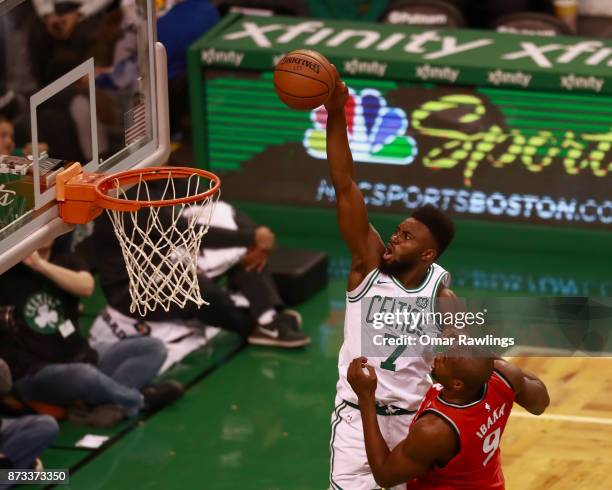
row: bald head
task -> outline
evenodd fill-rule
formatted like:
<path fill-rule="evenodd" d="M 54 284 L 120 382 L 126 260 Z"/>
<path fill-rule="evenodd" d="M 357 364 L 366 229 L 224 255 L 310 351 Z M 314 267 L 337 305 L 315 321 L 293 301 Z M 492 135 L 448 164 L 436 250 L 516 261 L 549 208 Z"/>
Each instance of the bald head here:
<path fill-rule="evenodd" d="M 489 379 L 493 373 L 494 361 L 489 354 L 471 346 L 454 346 L 437 356 L 434 366 L 433 374 L 437 381 L 447 388 L 458 392 L 469 393 L 479 390 Z"/>
<path fill-rule="evenodd" d="M 478 389 L 488 381 L 493 372 L 493 358 L 461 358 L 453 357 L 448 359 L 453 377 L 457 378 L 463 382 L 466 391 L 472 391 Z"/>

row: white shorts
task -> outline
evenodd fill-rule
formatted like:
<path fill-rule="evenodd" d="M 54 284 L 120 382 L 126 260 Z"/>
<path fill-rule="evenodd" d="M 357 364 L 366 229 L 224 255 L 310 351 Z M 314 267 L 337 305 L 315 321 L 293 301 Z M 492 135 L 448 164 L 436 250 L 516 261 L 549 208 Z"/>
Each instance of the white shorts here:
<path fill-rule="evenodd" d="M 371 490 L 380 488 L 373 478 L 367 459 L 360 411 L 350 406 L 340 398 L 336 397 L 334 410 L 331 421 L 330 462 L 330 489 L 335 490 Z M 390 449 L 392 449 L 407 436 L 414 414 L 406 414 L 404 415 L 381 415 L 377 416 L 378 421 L 381 432 Z"/>

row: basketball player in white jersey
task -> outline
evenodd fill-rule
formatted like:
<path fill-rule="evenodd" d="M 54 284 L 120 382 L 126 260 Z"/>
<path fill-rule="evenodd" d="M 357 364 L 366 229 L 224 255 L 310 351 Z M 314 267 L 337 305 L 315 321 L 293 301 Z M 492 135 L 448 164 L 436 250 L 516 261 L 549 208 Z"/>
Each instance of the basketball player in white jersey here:
<path fill-rule="evenodd" d="M 427 313 L 440 305 L 440 298 L 447 298 L 447 303 L 456 304 L 457 298 L 447 286 L 450 280 L 448 272 L 434 262 L 454 238 L 454 225 L 444 214 L 430 205 L 414 210 L 412 216 L 401 222 L 386 245 L 369 222 L 365 202 L 354 177 L 354 165 L 348 141 L 344 108 L 349 91 L 336 72 L 336 88 L 325 106 L 328 112 L 327 129 L 327 156 L 336 197 L 337 216 L 340 232 L 352 255 L 352 260 L 348 280 L 344 334 L 344 342 L 339 354 L 339 378 L 333 415 L 330 448 L 330 489 L 371 490 L 379 488 L 372 475 L 368 464 L 357 397 L 347 381 L 347 369 L 353 359 L 367 354 L 362 351 L 362 302 L 366 303 L 367 312 L 387 311 L 400 300 L 405 310 Z M 409 427 L 423 397 L 431 386 L 430 373 L 433 356 L 419 355 L 409 358 L 400 346 L 387 358 L 378 358 L 375 368 L 378 380 L 377 399 L 377 412 L 382 434 L 391 449 L 407 436 Z M 375 360 L 368 354 L 371 363 Z"/>

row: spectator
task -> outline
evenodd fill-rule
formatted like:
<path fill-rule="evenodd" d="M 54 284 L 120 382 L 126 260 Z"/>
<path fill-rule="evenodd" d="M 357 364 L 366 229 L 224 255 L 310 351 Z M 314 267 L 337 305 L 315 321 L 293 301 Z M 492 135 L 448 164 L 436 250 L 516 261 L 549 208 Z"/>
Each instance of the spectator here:
<path fill-rule="evenodd" d="M 1 115 L 0 116 L 0 155 L 11 155 L 15 149 L 14 133 L 14 129 L 12 123 L 8 119 Z"/>
<path fill-rule="evenodd" d="M 33 74 L 32 60 L 30 55 L 29 44 L 31 25 L 35 14 L 31 2 L 12 2 L 0 16 L 0 113 L 12 121 L 15 131 L 15 143 L 18 148 L 30 140 L 30 130 L 29 97 L 39 89 L 37 82 Z M 3 7 L 7 5 L 5 1 Z"/>
<path fill-rule="evenodd" d="M 63 0 L 32 0 L 38 15 L 44 22 L 47 31 L 53 38 L 57 39 L 66 40 L 72 37 L 80 23 L 86 19 L 94 16 L 112 3 L 112 0 L 72 0 L 68 2 Z"/>
<path fill-rule="evenodd" d="M 275 237 L 269 228 L 255 225 L 250 219 L 224 203 L 219 203 L 214 214 L 216 220 L 225 215 L 225 223 L 214 221 L 203 242 L 204 259 L 209 251 L 223 251 L 223 257 L 217 257 L 217 267 L 209 262 L 210 267 L 205 270 L 200 266 L 199 283 L 203 297 L 211 304 L 200 308 L 189 302 L 182 310 L 173 304 L 168 312 L 160 308 L 147 314 L 145 321 L 197 320 L 201 323 L 226 329 L 236 333 L 253 344 L 290 348 L 304 346 L 310 342 L 310 338 L 301 332 L 299 314 L 285 308 L 269 271 L 265 268 L 268 256 L 274 247 Z M 105 214 L 96 221 L 93 241 L 95 245 L 102 288 L 109 305 L 124 315 L 130 316 L 129 278 L 123 256 L 109 219 Z M 222 287 L 217 280 L 223 276 L 227 277 L 229 288 L 241 292 L 250 303 L 247 309 L 236 306 L 232 300 L 230 291 Z M 149 184 L 150 199 L 161 198 L 161 188 L 164 183 Z M 146 221 L 146 213 L 141 213 L 138 218 Z M 133 196 L 134 188 L 126 194 Z M 161 213 L 171 210 L 164 208 Z M 125 220 L 128 227 L 130 220 Z"/>
<path fill-rule="evenodd" d="M 86 403 L 88 407 L 111 406 L 83 415 L 82 422 L 109 425 L 125 416 L 133 417 L 142 409 L 154 410 L 179 398 L 184 390 L 178 383 L 169 381 L 156 385 L 149 385 L 164 361 L 166 353 L 162 343 L 155 339 L 138 337 L 126 339 L 116 344 L 98 344 L 92 349 L 79 332 L 79 298 L 91 295 L 94 289 L 94 278 L 75 255 L 52 255 L 51 241 L 3 275 L 0 287 L 0 305 L 13 306 L 13 315 L 2 322 L 5 328 L 0 329 L 0 356 L 6 360 L 15 378 L 15 392 L 24 402 L 33 401 L 68 407 L 79 401 Z"/>
<path fill-rule="evenodd" d="M 133 107 L 135 99 L 139 99 L 141 89 L 139 56 L 146 56 L 143 45 L 138 44 L 139 31 L 143 29 L 143 23 L 135 11 L 135 5 L 122 1 L 122 7 L 109 13 L 101 24 L 96 42 L 93 48 L 95 61 L 96 107 L 98 119 L 98 151 L 103 160 L 121 150 L 125 144 L 124 115 Z M 81 91 L 69 102 L 69 112 L 76 126 L 80 147 L 86 159 L 91 161 L 92 153 L 91 131 L 89 123 L 89 97 L 87 91 Z"/>
<path fill-rule="evenodd" d="M 171 134 L 176 136 L 181 132 L 182 121 L 189 112 L 189 98 L 186 72 L 187 62 L 187 51 L 190 45 L 203 35 L 219 21 L 219 14 L 216 7 L 207 0 L 184 0 L 174 4 L 171 9 L 158 18 L 157 25 L 158 40 L 165 46 L 167 52 L 168 68 L 170 124 Z"/>
<path fill-rule="evenodd" d="M 99 25 L 103 16 L 103 12 L 114 0 L 33 0 L 36 13 L 44 27 L 33 30 L 30 51 L 35 60 L 33 64 L 34 69 L 38 69 L 37 77 L 40 85 L 46 85 L 76 66 L 87 58 L 96 38 Z"/>
<path fill-rule="evenodd" d="M 172 3 L 168 10 L 161 10 L 158 4 L 157 38 L 165 47 L 167 53 L 171 134 L 176 136 L 180 133 L 182 121 L 188 113 L 188 91 L 186 71 L 187 61 L 187 50 L 192 43 L 204 34 L 218 22 L 219 14 L 215 6 L 207 0 L 186 0 Z M 106 89 L 105 97 L 112 96 L 110 90 L 115 91 L 114 97 L 120 104 L 126 93 L 131 96 L 134 94 L 138 79 L 137 38 L 137 16 L 134 11 L 135 7 L 133 0 L 127 0 L 122 3 L 119 25 L 118 41 L 114 42 L 112 60 L 109 66 L 100 65 L 98 60 L 96 84 L 99 89 Z"/>
<path fill-rule="evenodd" d="M 207 0 L 184 0 L 176 3 L 164 15 L 159 17 L 157 24 L 158 39 L 166 47 L 168 63 L 168 80 L 172 82 L 185 74 L 187 65 L 187 51 L 190 45 L 203 35 L 219 21 L 219 14 L 216 7 Z"/>
<path fill-rule="evenodd" d="M 32 146 L 31 142 L 27 143 L 23 148 L 16 148 L 14 133 L 15 135 L 14 126 L 11 121 L 0 114 L 0 155 L 20 155 L 30 156 L 32 152 Z M 38 147 L 39 155 L 49 152 L 49 148 L 46 142 L 39 141 Z"/>
<path fill-rule="evenodd" d="M 30 469 L 40 466 L 39 456 L 51 443 L 55 438 L 59 429 L 57 422 L 52 417 L 44 415 L 42 416 L 26 416 L 15 419 L 0 419 L 0 469 Z M 0 359 L 0 397 L 4 396 L 11 390 L 12 384 L 11 372 L 4 360 Z M 10 487 L 0 484 L 0 490 L 6 489 Z"/>

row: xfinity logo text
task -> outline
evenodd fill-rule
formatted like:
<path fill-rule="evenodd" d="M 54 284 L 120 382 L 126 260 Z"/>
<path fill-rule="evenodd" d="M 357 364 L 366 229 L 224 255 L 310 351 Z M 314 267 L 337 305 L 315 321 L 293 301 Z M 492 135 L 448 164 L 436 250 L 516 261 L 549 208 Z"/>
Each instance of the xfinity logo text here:
<path fill-rule="evenodd" d="M 244 57 L 244 53 L 233 51 L 221 51 L 211 48 L 201 52 L 201 57 L 202 61 L 209 65 L 216 64 L 227 64 L 232 65 L 237 67 L 241 64 Z"/>
<path fill-rule="evenodd" d="M 597 41 L 585 41 L 570 45 L 565 45 L 552 43 L 541 46 L 536 45 L 535 42 L 520 42 L 522 50 L 503 55 L 502 58 L 506 60 L 515 60 L 529 58 L 539 67 L 544 68 L 552 68 L 554 63 L 562 65 L 572 62 L 582 55 L 593 53 L 585 60 L 585 65 L 595 66 L 600 64 L 603 60 L 610 57 L 612 50 L 608 48 L 602 48 L 604 43 Z M 551 59 L 549 53 L 555 53 L 557 58 Z M 608 66 L 612 66 L 612 59 L 608 59 Z"/>
<path fill-rule="evenodd" d="M 528 87 L 532 78 L 532 75 L 521 72 L 506 72 L 499 69 L 495 71 L 488 73 L 488 79 L 489 83 L 497 86 L 503 84 L 518 85 L 524 88 Z"/>
<path fill-rule="evenodd" d="M 462 42 L 455 36 L 441 35 L 435 30 L 409 34 L 398 32 L 386 36 L 376 30 L 364 29 L 346 29 L 336 30 L 327 26 L 321 21 L 306 21 L 295 25 L 273 24 L 263 26 L 245 20 L 242 24 L 242 30 L 223 35 L 223 41 L 237 41 L 247 38 L 253 41 L 256 47 L 266 48 L 298 41 L 305 46 L 314 47 L 321 46 L 336 47 L 340 46 L 358 49 L 374 49 L 378 51 L 386 51 L 403 44 L 403 51 L 415 54 L 423 54 L 424 59 L 439 59 L 463 52 L 474 50 L 495 43 L 492 39 L 485 38 Z M 275 33 L 275 39 L 271 39 L 271 33 Z"/>
<path fill-rule="evenodd" d="M 562 87 L 570 91 L 576 89 L 583 89 L 591 90 L 596 92 L 600 92 L 603 87 L 605 83 L 603 79 L 597 78 L 592 76 L 588 77 L 576 76 L 573 74 L 561 77 L 561 87 Z"/>
<path fill-rule="evenodd" d="M 430 79 L 441 80 L 445 80 L 454 83 L 460 75 L 460 70 L 449 67 L 438 67 L 427 64 L 416 67 L 416 76 L 421 79 L 425 81 Z"/>
<path fill-rule="evenodd" d="M 251 41 L 255 47 L 264 48 L 278 47 L 280 51 L 289 44 L 294 44 L 315 49 L 322 47 L 338 47 L 375 52 L 387 52 L 393 50 L 418 55 L 424 60 L 451 59 L 459 53 L 473 53 L 476 57 L 486 46 L 492 46 L 487 55 L 510 61 L 518 60 L 529 61 L 536 67 L 547 68 L 578 62 L 586 67 L 603 65 L 612 66 L 612 48 L 603 41 L 583 40 L 569 44 L 550 39 L 517 40 L 513 43 L 510 36 L 505 36 L 503 42 L 490 37 L 474 37 L 461 31 L 443 30 L 427 30 L 411 33 L 399 31 L 389 31 L 388 27 L 365 24 L 348 28 L 322 21 L 309 20 L 291 24 L 281 23 L 275 18 L 246 20 L 236 23 L 236 30 L 222 35 L 223 41 Z M 506 46 L 517 43 L 518 47 L 512 48 Z"/>
<path fill-rule="evenodd" d="M 362 61 L 355 58 L 344 62 L 344 70 L 351 75 L 362 74 L 374 75 L 382 78 L 386 71 L 387 67 L 387 63 L 380 63 L 377 61 Z"/>

